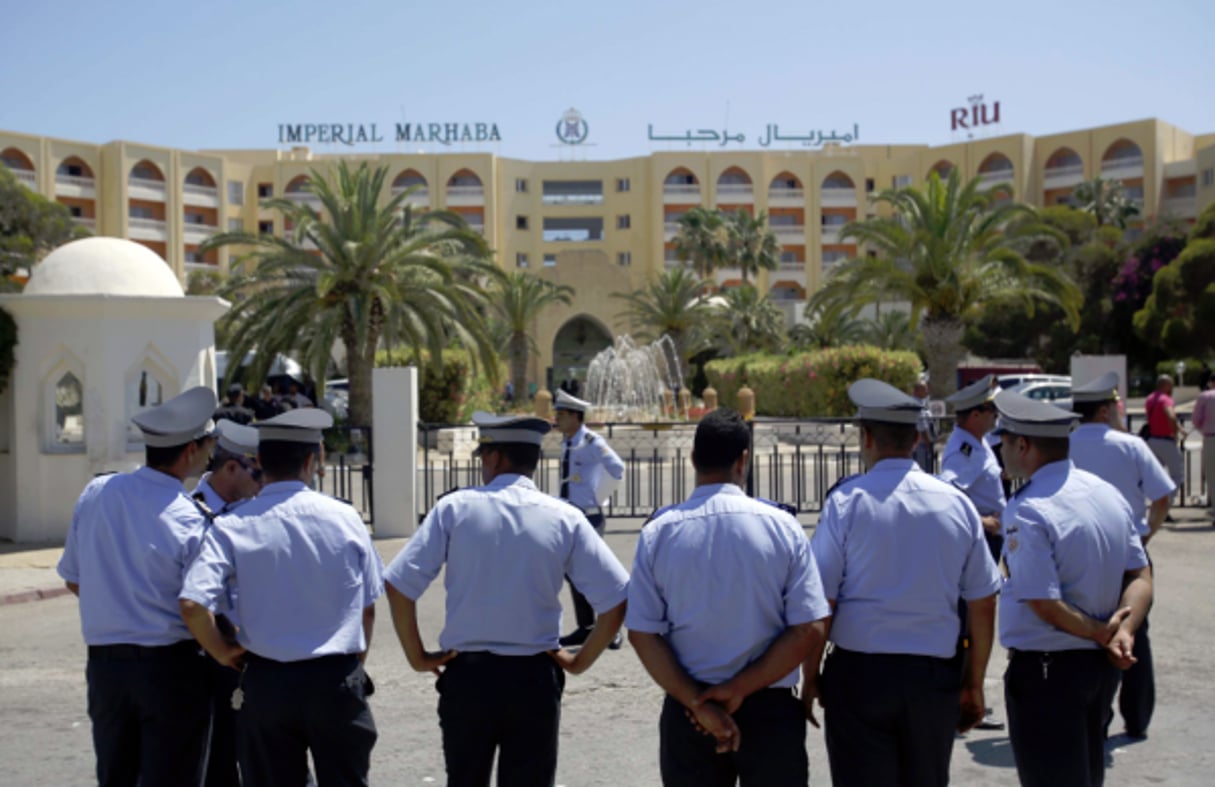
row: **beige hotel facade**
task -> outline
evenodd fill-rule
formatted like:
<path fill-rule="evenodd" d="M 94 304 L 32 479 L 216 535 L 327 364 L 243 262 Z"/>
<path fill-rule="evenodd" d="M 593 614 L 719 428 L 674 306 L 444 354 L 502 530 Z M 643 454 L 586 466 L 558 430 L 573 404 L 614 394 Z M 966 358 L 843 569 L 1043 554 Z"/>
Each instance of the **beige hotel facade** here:
<path fill-rule="evenodd" d="M 127 238 L 154 249 L 183 281 L 194 269 L 226 273 L 232 262 L 226 250 L 201 254 L 198 246 L 214 233 L 231 228 L 284 234 L 281 217 L 260 207 L 263 198 L 315 199 L 302 188 L 309 172 L 342 159 L 389 167 L 388 192 L 418 186 L 410 200 L 418 208 L 455 210 L 484 235 L 501 267 L 524 269 L 577 290 L 572 305 L 551 309 L 533 328 L 540 352 L 528 373 L 533 381 L 562 380 L 572 369 L 580 378 L 592 357 L 628 326 L 619 320 L 620 304 L 609 295 L 633 290 L 676 261 L 671 243 L 679 216 L 694 206 L 765 213 L 782 247 L 780 268 L 760 275 L 758 286 L 780 304 L 790 319 L 800 319 L 806 295 L 815 291 L 833 265 L 857 252 L 838 237 L 843 224 L 875 213 L 867 197 L 878 190 L 923 182 L 931 172 L 959 168 L 965 177 L 980 177 L 984 185 L 1011 183 L 1015 199 L 1042 207 L 1066 200 L 1077 183 L 1100 176 L 1120 180 L 1147 219 L 1167 215 L 1190 221 L 1215 198 L 1215 134 L 1195 135 L 1155 118 L 1038 137 L 1018 133 L 944 145 L 826 145 L 816 150 L 666 151 L 611 161 L 526 161 L 473 152 L 320 155 L 303 146 L 284 149 L 188 151 L 122 141 L 97 144 L 0 131 L 0 160 L 28 187 L 65 205 L 93 234 Z M 718 283 L 727 287 L 740 280 L 737 270 L 718 273 Z"/>

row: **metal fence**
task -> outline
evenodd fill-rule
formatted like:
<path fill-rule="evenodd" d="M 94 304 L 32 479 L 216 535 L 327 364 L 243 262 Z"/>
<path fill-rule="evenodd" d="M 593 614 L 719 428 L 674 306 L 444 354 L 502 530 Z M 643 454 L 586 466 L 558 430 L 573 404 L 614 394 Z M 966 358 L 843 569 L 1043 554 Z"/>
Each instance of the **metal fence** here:
<path fill-rule="evenodd" d="M 855 422 L 851 419 L 759 420 L 753 422 L 753 464 L 749 491 L 756 496 L 793 506 L 800 513 L 820 512 L 828 491 L 842 478 L 862 471 Z M 695 423 L 633 424 L 612 423 L 587 425 L 604 437 L 625 463 L 624 479 L 604 509 L 607 517 L 647 517 L 657 508 L 686 499 L 696 484 L 690 460 Z M 453 489 L 481 485 L 480 462 L 470 455 L 475 444 L 475 429 L 467 425 L 419 424 L 418 517 L 423 517 L 440 495 Z M 534 481 L 541 490 L 554 495 L 560 487 L 560 436 L 553 432 L 547 437 Z M 1180 495 L 1184 505 L 1198 505 L 1203 499 L 1200 452 L 1192 447 L 1184 452 L 1186 472 Z M 937 445 L 937 462 L 952 425 L 952 418 L 937 419 L 942 433 Z M 1130 420 L 1131 429 L 1138 429 L 1134 416 Z"/>
<path fill-rule="evenodd" d="M 325 453 L 324 474 L 318 477 L 318 491 L 349 502 L 362 516 L 366 523 L 373 524 L 375 519 L 373 485 L 374 456 L 372 430 L 364 427 L 335 426 L 325 432 Z"/>

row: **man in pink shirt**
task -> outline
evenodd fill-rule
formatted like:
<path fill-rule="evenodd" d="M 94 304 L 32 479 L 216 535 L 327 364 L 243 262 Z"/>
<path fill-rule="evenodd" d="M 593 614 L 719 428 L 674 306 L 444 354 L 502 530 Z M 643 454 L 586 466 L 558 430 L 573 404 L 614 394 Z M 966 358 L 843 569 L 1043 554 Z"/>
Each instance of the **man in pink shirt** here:
<path fill-rule="evenodd" d="M 1174 408 L 1174 401 L 1171 395 L 1173 388 L 1173 381 L 1169 375 L 1161 375 L 1158 379 L 1156 389 L 1145 401 L 1145 412 L 1149 428 L 1148 445 L 1151 451 L 1166 469 L 1174 482 L 1181 489 L 1184 477 L 1184 464 L 1179 442 L 1184 438 Z"/>
<path fill-rule="evenodd" d="M 1208 512 L 1215 520 L 1215 376 L 1207 380 L 1207 389 L 1201 393 L 1195 403 L 1192 414 L 1192 424 L 1203 434 L 1202 457 L 1203 476 L 1206 480 Z"/>

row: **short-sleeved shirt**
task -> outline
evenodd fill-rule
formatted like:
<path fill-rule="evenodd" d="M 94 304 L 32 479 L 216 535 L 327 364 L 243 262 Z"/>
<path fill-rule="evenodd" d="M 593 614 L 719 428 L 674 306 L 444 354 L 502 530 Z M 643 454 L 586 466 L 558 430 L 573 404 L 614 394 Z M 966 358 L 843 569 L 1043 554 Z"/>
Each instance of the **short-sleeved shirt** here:
<path fill-rule="evenodd" d="M 383 590 L 382 564 L 360 515 L 349 505 L 313 491 L 297 480 L 269 483 L 258 497 L 243 504 L 235 514 L 217 518 L 207 533 L 200 555 L 187 573 L 180 595 L 216 611 L 223 611 L 226 583 L 236 581 L 236 611 L 241 623 L 237 641 L 254 654 L 280 661 L 297 661 L 327 655 L 359 653 L 367 648 L 362 619 L 364 608 L 372 605 Z"/>
<path fill-rule="evenodd" d="M 826 618 L 830 613 L 807 537 L 795 518 L 771 505 L 749 498 L 734 484 L 699 485 L 687 501 L 664 509 L 643 527 L 636 549 L 625 624 L 632 630 L 665 636 L 685 670 L 695 679 L 713 685 L 729 679 L 760 657 L 787 627 Z M 772 685 L 789 688 L 797 683 L 796 670 Z"/>
<path fill-rule="evenodd" d="M 181 617 L 177 600 L 185 572 L 199 550 L 208 523 L 177 478 L 145 466 L 131 473 L 98 477 L 88 484 L 77 502 L 57 573 L 65 580 L 79 585 L 79 600 L 83 637 L 87 645 L 131 644 L 151 647 L 168 645 L 192 638 Z"/>
<path fill-rule="evenodd" d="M 1079 426 L 1071 433 L 1069 457 L 1076 467 L 1094 474 L 1117 488 L 1130 506 L 1137 530 L 1141 537 L 1148 534 L 1147 511 L 1148 503 L 1171 495 L 1176 489 L 1176 485 L 1144 441 L 1136 436 L 1115 430 L 1105 424 L 1087 423 Z"/>
<path fill-rule="evenodd" d="M 603 437 L 582 426 L 573 436 L 562 442 L 562 467 L 568 466 L 569 502 L 585 511 L 599 507 L 604 501 L 598 500 L 596 494 L 603 472 L 618 480 L 623 477 L 624 463 Z"/>
<path fill-rule="evenodd" d="M 209 479 L 210 473 L 206 473 L 200 479 L 191 496 L 197 498 L 200 494 L 202 497 L 202 501 L 208 510 L 214 515 L 218 515 L 222 513 L 227 504 L 219 495 L 209 483 Z"/>
<path fill-rule="evenodd" d="M 1001 477 L 1001 468 L 993 450 L 985 440 L 976 438 L 964 429 L 955 428 L 950 435 L 942 455 L 942 468 L 939 476 L 942 480 L 953 484 L 963 491 L 975 505 L 981 516 L 1000 516 L 1006 504 Z"/>
<path fill-rule="evenodd" d="M 560 596 L 566 575 L 598 614 L 625 602 L 629 575 L 580 510 L 538 490 L 529 477 L 503 473 L 484 486 L 456 491 L 441 498 L 385 572 L 385 581 L 408 598 L 417 601 L 445 564 L 446 618 L 439 640 L 442 650 L 485 651 L 507 656 L 532 655 L 557 648 L 562 616 Z"/>
<path fill-rule="evenodd" d="M 1128 503 L 1112 485 L 1077 467 L 1068 459 L 1041 466 L 1011 500 L 1003 516 L 1005 540 L 1002 558 L 1006 571 L 999 608 L 999 636 L 1004 647 L 1035 651 L 1051 651 L 1099 648 L 1095 642 L 1070 634 L 1043 621 L 1026 602 L 1033 600 L 1062 600 L 1094 619 L 1105 621 L 1119 606 L 1125 572 L 1147 566 L 1147 559 Z"/>
<path fill-rule="evenodd" d="M 1208 388 L 1199 395 L 1194 405 L 1191 418 L 1193 425 L 1207 438 L 1215 437 L 1215 389 Z"/>
<path fill-rule="evenodd" d="M 1174 407 L 1174 401 L 1171 396 L 1160 391 L 1155 391 L 1145 399 L 1145 412 L 1147 416 L 1151 437 L 1173 438 L 1175 434 L 1173 425 L 1168 416 L 1166 410 Z"/>
<path fill-rule="evenodd" d="M 919 469 L 911 459 L 883 459 L 864 474 L 839 486 L 828 498 L 811 542 L 827 597 L 837 602 L 829 639 L 844 648 L 867 653 L 910 654 L 949 658 L 955 654 L 960 625 L 957 609 L 958 599 L 974 600 L 995 594 L 999 585 L 998 573 L 985 541 L 978 510 L 960 490 Z"/>

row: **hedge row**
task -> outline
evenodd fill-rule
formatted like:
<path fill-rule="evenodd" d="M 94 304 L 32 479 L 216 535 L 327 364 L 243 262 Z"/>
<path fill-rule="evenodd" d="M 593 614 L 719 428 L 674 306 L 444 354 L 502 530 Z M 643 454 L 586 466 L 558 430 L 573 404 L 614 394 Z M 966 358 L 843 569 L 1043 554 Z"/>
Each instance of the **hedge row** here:
<path fill-rule="evenodd" d="M 482 369 L 475 369 L 470 355 L 465 349 L 448 349 L 443 351 L 441 367 L 428 363 L 428 356 L 424 358 L 419 371 L 419 419 L 426 423 L 467 423 L 475 410 L 495 411 L 497 398 Z M 381 349 L 376 356 L 376 367 L 413 366 L 412 353 L 405 350 L 394 350 L 390 353 Z M 498 375 L 505 380 L 504 367 Z"/>
<path fill-rule="evenodd" d="M 851 346 L 819 350 L 793 355 L 750 355 L 711 361 L 704 368 L 711 385 L 717 390 L 720 405 L 737 408 L 739 389 L 747 384 L 755 391 L 757 415 L 780 417 L 849 417 L 856 412 L 847 395 L 847 388 L 854 380 L 870 377 L 882 380 L 908 392 L 922 371 L 922 365 L 916 353 L 904 351 L 887 351 L 873 346 Z"/>

